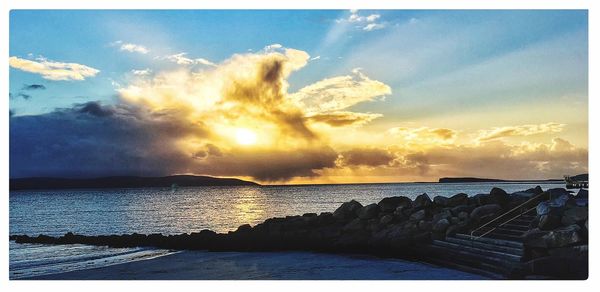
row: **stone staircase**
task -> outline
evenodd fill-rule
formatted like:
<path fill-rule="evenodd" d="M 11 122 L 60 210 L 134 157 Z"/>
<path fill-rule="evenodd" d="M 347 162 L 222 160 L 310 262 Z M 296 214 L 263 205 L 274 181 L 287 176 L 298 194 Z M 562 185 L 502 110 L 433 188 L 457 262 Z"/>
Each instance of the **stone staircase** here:
<path fill-rule="evenodd" d="M 473 237 L 469 234 L 457 234 L 453 236 L 449 236 L 442 240 L 433 240 L 431 244 L 425 248 L 427 261 L 439 265 L 457 269 L 477 274 L 494 279 L 519 278 L 523 267 L 521 262 L 524 252 L 522 237 L 529 228 L 531 221 L 536 217 L 529 212 L 493 230 L 489 228 L 483 228 L 474 233 Z M 492 230 L 482 238 L 478 236 Z"/>

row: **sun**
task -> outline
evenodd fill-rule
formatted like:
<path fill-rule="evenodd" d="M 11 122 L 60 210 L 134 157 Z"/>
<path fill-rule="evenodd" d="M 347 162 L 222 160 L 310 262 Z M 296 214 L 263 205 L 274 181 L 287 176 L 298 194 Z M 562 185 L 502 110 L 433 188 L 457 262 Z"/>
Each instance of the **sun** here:
<path fill-rule="evenodd" d="M 253 131 L 243 128 L 241 128 L 236 130 L 236 132 L 235 137 L 238 144 L 243 145 L 252 145 L 256 143 L 257 141 L 257 136 Z"/>

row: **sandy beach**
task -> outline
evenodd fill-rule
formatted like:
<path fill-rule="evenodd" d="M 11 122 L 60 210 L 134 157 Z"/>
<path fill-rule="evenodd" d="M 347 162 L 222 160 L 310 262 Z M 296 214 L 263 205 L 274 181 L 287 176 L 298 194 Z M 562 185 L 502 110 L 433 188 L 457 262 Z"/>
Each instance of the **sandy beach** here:
<path fill-rule="evenodd" d="M 423 263 L 406 261 L 394 259 L 385 259 L 369 256 L 323 254 L 307 252 L 255 252 L 251 253 L 227 252 L 182 251 L 162 257 L 92 269 L 35 277 L 30 279 L 49 280 L 128 280 L 132 279 L 143 280 L 247 280 L 251 279 L 270 280 L 351 280 L 355 279 L 390 280 L 398 279 L 413 280 L 469 280 L 486 279 L 481 276 L 435 266 Z"/>

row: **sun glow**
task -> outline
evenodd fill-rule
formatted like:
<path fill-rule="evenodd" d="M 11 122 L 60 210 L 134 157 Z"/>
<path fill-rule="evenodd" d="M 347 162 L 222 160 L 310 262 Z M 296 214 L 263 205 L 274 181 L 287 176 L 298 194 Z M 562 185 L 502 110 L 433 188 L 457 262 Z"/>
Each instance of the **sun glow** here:
<path fill-rule="evenodd" d="M 243 145 L 251 145 L 256 144 L 257 140 L 257 136 L 253 131 L 243 128 L 241 128 L 236 130 L 236 132 L 235 137 L 238 144 Z"/>

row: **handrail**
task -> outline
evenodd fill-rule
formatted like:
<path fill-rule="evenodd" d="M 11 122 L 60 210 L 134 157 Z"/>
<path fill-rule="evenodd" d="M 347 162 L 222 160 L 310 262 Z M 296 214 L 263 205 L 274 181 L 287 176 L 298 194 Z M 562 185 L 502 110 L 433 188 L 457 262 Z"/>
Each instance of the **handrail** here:
<path fill-rule="evenodd" d="M 471 232 L 470 236 L 472 240 L 474 236 L 473 234 L 477 231 L 499 220 L 506 215 L 520 208 L 524 207 L 524 206 L 532 201 L 536 200 L 546 194 L 546 192 L 543 192 L 531 198 L 525 202 L 504 213 L 481 226 L 471 231 Z M 516 218 L 533 209 L 533 208 L 521 213 L 516 217 L 509 220 L 510 221 L 515 219 Z M 496 229 L 498 227 L 494 227 L 491 231 L 487 232 L 483 235 L 477 237 L 477 238 L 481 238 L 483 236 Z M 500 226 L 504 224 L 509 221 L 507 221 L 502 224 L 498 226 Z"/>
<path fill-rule="evenodd" d="M 518 218 L 524 214 L 536 208 L 538 206 L 535 206 L 531 208 L 506 221 L 493 228 L 486 232 L 478 236 L 477 238 L 481 238 L 497 229 L 497 228 L 502 226 L 512 221 L 513 220 Z"/>

